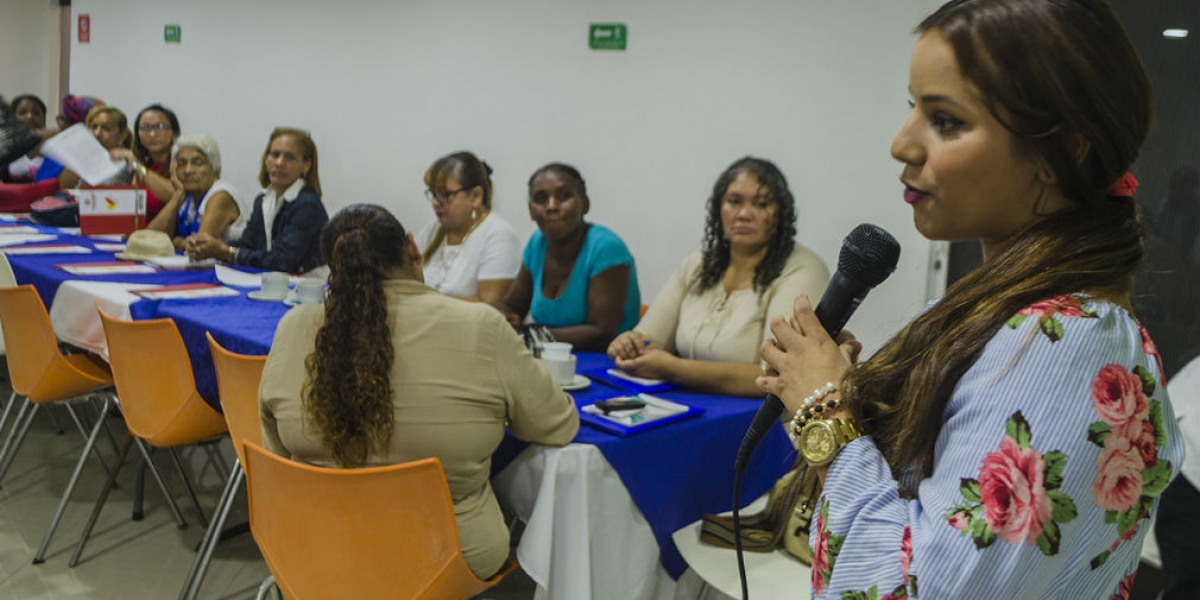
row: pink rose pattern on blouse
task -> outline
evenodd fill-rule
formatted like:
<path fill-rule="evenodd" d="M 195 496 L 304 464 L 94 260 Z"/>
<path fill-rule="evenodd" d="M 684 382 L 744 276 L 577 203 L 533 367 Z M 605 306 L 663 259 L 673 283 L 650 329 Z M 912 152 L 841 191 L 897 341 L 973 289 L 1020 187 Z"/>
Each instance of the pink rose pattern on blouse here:
<path fill-rule="evenodd" d="M 902 538 L 900 550 L 900 556 L 903 579 L 906 583 L 897 587 L 889 593 L 881 596 L 877 585 L 862 591 L 846 590 L 839 595 L 840 600 L 905 600 L 918 597 L 916 576 L 910 574 L 910 570 L 912 558 L 912 537 L 911 528 L 906 526 Z M 825 589 L 828 581 L 827 577 L 822 580 L 820 591 L 816 587 L 817 578 L 814 559 L 813 581 L 814 592 L 818 594 Z"/>
<path fill-rule="evenodd" d="M 1116 525 L 1116 537 L 1107 550 L 1091 560 L 1091 569 L 1099 568 L 1123 542 L 1133 539 L 1154 502 L 1171 479 L 1171 462 L 1159 459 L 1159 449 L 1166 445 L 1162 402 L 1151 399 L 1158 385 L 1166 386 L 1145 368 L 1109 364 L 1100 369 L 1091 383 L 1092 406 L 1099 419 L 1088 428 L 1087 439 L 1100 448 L 1093 485 L 1094 504 L 1105 511 L 1105 523 Z M 1076 503 L 1061 490 L 1067 455 L 1057 450 L 1043 453 L 1032 446 L 1033 431 L 1020 410 L 1008 418 L 998 451 L 985 455 L 977 479 L 961 479 L 960 490 L 963 500 L 943 512 L 948 525 L 972 539 L 979 550 L 988 547 L 998 539 L 1007 544 L 1035 544 L 1046 557 L 1058 554 L 1061 540 L 1061 525 L 1077 518 Z M 1085 295 L 1070 294 L 1035 303 L 1011 318 L 1006 325 L 1015 331 L 1029 318 L 1037 318 L 1038 330 L 1053 343 L 1063 339 L 1062 318 L 1098 318 Z M 829 503 L 823 496 L 818 512 L 812 575 L 814 594 L 819 595 L 827 589 L 836 560 L 846 538 L 827 531 Z M 901 565 L 905 584 L 883 595 L 876 585 L 864 591 L 847 590 L 840 594 L 841 600 L 893 600 L 917 598 L 917 577 L 910 574 L 912 555 L 912 530 L 906 526 L 901 543 Z M 1154 360 L 1162 374 L 1161 357 L 1146 330 L 1138 323 L 1143 351 Z M 1119 583 L 1111 600 L 1128 600 L 1136 574 L 1136 569 Z M 901 485 L 901 499 L 914 499 Z"/>
<path fill-rule="evenodd" d="M 1048 337 L 1054 343 L 1063 337 L 1063 327 L 1061 322 L 1055 315 L 1067 318 L 1081 317 L 1086 318 L 1098 318 L 1095 310 L 1085 305 L 1086 298 L 1077 294 L 1068 294 L 1038 302 L 1020 311 L 1006 322 L 1010 329 L 1017 329 L 1030 317 L 1037 318 L 1040 331 Z"/>
<path fill-rule="evenodd" d="M 1151 338 L 1149 333 L 1139 320 L 1137 323 L 1140 335 L 1142 339 L 1143 349 L 1147 354 L 1154 359 L 1157 369 L 1160 374 L 1160 385 L 1165 388 L 1166 387 L 1165 372 L 1162 361 L 1161 356 L 1158 351 L 1156 345 Z"/>
<path fill-rule="evenodd" d="M 1093 483 L 1094 504 L 1105 511 L 1104 523 L 1117 525 L 1117 537 L 1109 548 L 1091 560 L 1093 570 L 1104 564 L 1120 543 L 1133 537 L 1141 520 L 1148 518 L 1154 502 L 1170 481 L 1173 471 L 1170 460 L 1159 460 L 1158 449 L 1166 444 L 1162 402 L 1151 398 L 1159 385 L 1152 373 L 1140 366 L 1135 366 L 1131 371 L 1120 365 L 1109 364 L 1102 367 L 1091 384 L 1092 404 L 1099 419 L 1088 427 L 1088 440 L 1102 449 L 1096 460 L 1097 475 Z M 1150 339 L 1143 334 L 1144 344 Z"/>
<path fill-rule="evenodd" d="M 818 506 L 816 528 L 817 535 L 813 545 L 813 555 L 811 569 L 811 585 L 815 594 L 820 594 L 828 585 L 837 556 L 846 537 L 833 534 L 829 532 L 827 527 L 829 504 L 827 499 L 822 497 Z"/>
<path fill-rule="evenodd" d="M 1060 488 L 1067 456 L 1059 451 L 1041 453 L 1032 447 L 1032 429 L 1019 410 L 1008 419 L 998 452 L 990 452 L 985 456 L 977 479 L 961 479 L 960 491 L 964 501 L 945 510 L 944 517 L 950 526 L 973 539 L 977 548 L 986 548 L 998 539 L 1009 544 L 1027 543 L 1038 547 L 1045 556 L 1058 554 L 1061 535 L 1059 524 L 1073 520 L 1077 514 L 1075 503 Z"/>

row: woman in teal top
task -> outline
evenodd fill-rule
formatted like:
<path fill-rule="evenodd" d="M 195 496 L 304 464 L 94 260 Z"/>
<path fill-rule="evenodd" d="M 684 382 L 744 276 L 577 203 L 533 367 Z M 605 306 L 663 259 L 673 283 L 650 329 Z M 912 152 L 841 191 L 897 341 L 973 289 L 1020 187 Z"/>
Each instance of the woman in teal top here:
<path fill-rule="evenodd" d="M 608 228 L 586 222 L 584 218 L 590 207 L 584 180 L 575 168 L 561 163 L 552 163 L 539 168 L 529 180 L 529 212 L 538 227 L 525 248 L 520 272 L 504 298 L 494 306 L 506 315 L 513 326 L 518 327 L 529 313 L 535 323 L 548 327 L 557 340 L 572 343 L 577 350 L 602 352 L 616 335 L 633 328 L 640 315 L 640 297 L 634 259 L 623 241 Z"/>

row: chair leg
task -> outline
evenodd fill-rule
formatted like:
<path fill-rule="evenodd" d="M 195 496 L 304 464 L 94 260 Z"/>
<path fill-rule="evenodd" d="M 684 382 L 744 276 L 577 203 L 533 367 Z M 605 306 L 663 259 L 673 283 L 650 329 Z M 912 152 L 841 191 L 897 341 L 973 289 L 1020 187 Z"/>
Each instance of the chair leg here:
<path fill-rule="evenodd" d="M 0 432 L 3 431 L 12 410 L 16 403 L 18 394 L 14 391 L 11 395 L 9 400 L 3 413 L 0 417 Z M 0 455 L 0 459 L 2 459 L 3 455 Z"/>
<path fill-rule="evenodd" d="M 187 523 L 169 490 L 159 470 L 151 458 L 147 445 L 143 440 L 135 438 L 135 442 L 138 448 L 146 462 L 147 466 L 161 490 L 180 528 L 186 527 Z"/>
<path fill-rule="evenodd" d="M 211 523 L 197 551 L 197 556 L 185 581 L 178 600 L 194 600 L 197 596 L 216 546 L 219 540 L 225 523 L 230 512 L 244 476 L 240 463 L 235 460 L 231 472 Z"/>
<path fill-rule="evenodd" d="M 66 408 L 69 414 L 76 425 L 85 441 L 89 438 L 89 434 L 88 430 L 69 402 L 66 402 Z M 108 467 L 97 447 L 94 443 L 92 446 L 92 452 L 100 463 L 105 472 L 106 476 L 111 472 Z"/>
<path fill-rule="evenodd" d="M 5 444 L 4 450 L 0 452 L 4 458 L 0 465 L 0 484 L 1 484 L 17 453 L 40 406 L 27 401 L 26 405 L 19 412 L 13 426 L 13 430 Z"/>
<path fill-rule="evenodd" d="M 18 410 L 9 433 L 5 438 L 2 446 L 0 446 L 0 465 L 2 465 L 8 453 L 11 443 L 20 427 L 24 414 L 31 404 L 28 400 L 23 398 L 20 402 L 21 406 Z M 13 393 L 2 417 L 0 420 L 0 432 L 3 432 L 3 427 L 16 403 L 18 403 L 16 391 Z"/>
<path fill-rule="evenodd" d="M 194 489 L 186 472 L 182 461 L 179 455 L 177 448 L 170 448 L 169 453 L 183 481 L 185 489 L 197 512 L 200 523 L 203 528 L 207 528 L 209 524 L 196 495 Z"/>
<path fill-rule="evenodd" d="M 44 413 L 48 416 L 51 421 L 52 425 L 54 426 L 56 435 L 63 435 L 65 432 L 52 410 L 48 407 Z"/>
<path fill-rule="evenodd" d="M 98 418 L 105 423 L 105 432 L 113 449 L 114 453 L 118 451 L 119 446 L 113 433 L 107 417 L 109 410 L 98 408 L 103 401 L 96 402 L 98 396 L 92 396 L 93 404 L 97 409 Z M 109 399 L 114 405 L 119 401 L 114 394 L 110 394 Z"/>
<path fill-rule="evenodd" d="M 57 528 L 83 468 L 99 434 L 103 422 L 99 421 L 93 426 L 91 433 L 78 461 L 42 542 L 33 560 L 33 565 L 44 563 L 44 556 L 51 539 Z M 109 474 L 109 479 L 114 480 L 124 458 L 123 452 L 118 459 L 118 463 Z M 110 485 L 106 485 L 104 489 L 108 490 Z M 106 399 L 105 406 L 109 403 Z"/>
<path fill-rule="evenodd" d="M 260 585 L 256 596 L 256 600 L 265 600 L 270 589 L 275 586 L 275 578 L 270 574 Z"/>
<path fill-rule="evenodd" d="M 141 521 L 144 517 L 145 475 L 146 477 L 147 462 L 145 458 L 139 458 L 136 472 L 132 513 L 132 520 L 137 521 Z"/>
<path fill-rule="evenodd" d="M 84 547 L 96 523 L 111 490 L 114 486 L 116 478 L 135 439 L 132 434 L 121 450 L 119 455 L 118 462 L 104 485 L 78 542 L 68 564 L 73 569 L 78 563 Z"/>

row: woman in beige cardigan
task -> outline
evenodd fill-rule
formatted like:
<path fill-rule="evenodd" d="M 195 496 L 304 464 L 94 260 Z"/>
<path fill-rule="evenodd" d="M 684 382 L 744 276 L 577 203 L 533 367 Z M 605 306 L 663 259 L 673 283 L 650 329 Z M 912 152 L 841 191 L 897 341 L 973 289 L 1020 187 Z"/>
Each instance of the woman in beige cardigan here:
<path fill-rule="evenodd" d="M 330 268 L 328 297 L 324 305 L 300 305 L 289 312 L 279 324 L 259 389 L 264 447 L 286 458 L 320 466 L 349 468 L 397 463 L 436 455 L 441 461 L 454 503 L 462 549 L 469 567 L 483 579 L 502 568 L 509 551 L 509 535 L 489 481 L 490 458 L 508 428 L 518 439 L 561 446 L 574 439 L 579 421 L 573 402 L 552 379 L 546 366 L 532 356 L 504 318 L 488 305 L 465 303 L 442 295 L 423 283 L 421 252 L 393 215 L 375 205 L 354 205 L 339 212 L 321 232 L 321 248 Z"/>

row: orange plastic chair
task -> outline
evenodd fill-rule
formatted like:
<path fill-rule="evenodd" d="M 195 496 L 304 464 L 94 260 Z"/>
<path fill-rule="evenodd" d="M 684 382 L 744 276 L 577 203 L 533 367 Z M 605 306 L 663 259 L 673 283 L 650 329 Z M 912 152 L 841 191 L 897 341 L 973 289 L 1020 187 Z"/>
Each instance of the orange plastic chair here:
<path fill-rule="evenodd" d="M 261 425 L 259 416 L 258 389 L 266 357 L 233 353 L 220 346 L 210 333 L 206 333 L 214 364 L 220 399 L 224 415 L 237 457 L 209 528 L 181 591 L 180 600 L 192 600 L 197 596 L 212 555 L 238 491 L 244 480 L 244 441 L 249 441 L 257 445 L 261 445 Z"/>
<path fill-rule="evenodd" d="M 114 385 L 111 373 L 103 363 L 90 355 L 82 354 L 62 355 L 59 350 L 58 342 L 43 301 L 33 285 L 0 288 L 0 322 L 3 328 L 10 378 L 14 393 L 25 397 L 0 454 L 0 481 L 2 481 L 18 451 L 39 408 L 46 404 L 66 401 L 104 391 Z M 44 554 L 57 528 L 89 454 L 99 455 L 95 447 L 97 437 L 104 424 L 104 418 L 115 399 L 111 393 L 104 393 L 97 421 L 92 428 L 47 531 L 33 561 L 35 565 L 44 562 Z M 15 396 L 6 410 L 6 415 L 15 401 Z"/>
<path fill-rule="evenodd" d="M 309 466 L 279 457 L 250 442 L 245 442 L 246 469 L 251 529 L 280 590 L 288 600 L 313 600 L 355 598 L 386 598 L 400 600 L 464 600 L 492 586 L 517 566 L 512 560 L 489 580 L 479 580 L 468 568 L 460 548 L 452 500 L 439 460 L 431 458 L 380 467 L 337 469 Z"/>
<path fill-rule="evenodd" d="M 225 418 L 209 406 L 196 390 L 194 377 L 186 347 L 172 319 L 129 321 L 110 317 L 97 305 L 106 336 L 114 379 L 127 427 L 131 435 L 109 477 L 109 484 L 103 488 L 69 563 L 72 568 L 76 565 L 131 445 L 135 444 L 160 485 L 181 527 L 186 525 L 152 460 L 147 445 L 168 449 L 202 524 L 207 527 L 207 522 L 175 448 L 227 433 Z"/>

